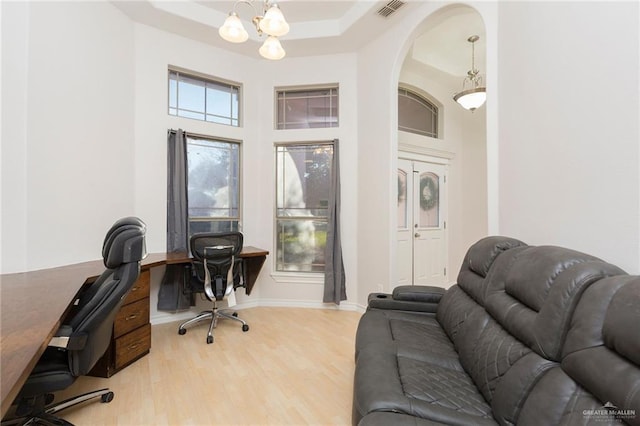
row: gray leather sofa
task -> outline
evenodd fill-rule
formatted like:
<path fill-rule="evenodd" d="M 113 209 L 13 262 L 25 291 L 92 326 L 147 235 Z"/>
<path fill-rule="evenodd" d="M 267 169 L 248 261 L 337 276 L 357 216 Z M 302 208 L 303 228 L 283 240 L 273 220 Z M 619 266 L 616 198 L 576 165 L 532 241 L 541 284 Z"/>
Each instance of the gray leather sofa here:
<path fill-rule="evenodd" d="M 594 425 L 621 424 L 640 425 L 640 277 L 626 275 L 621 269 L 594 257 L 568 249 L 550 246 L 534 247 L 517 240 L 503 237 L 488 237 L 474 244 L 466 255 L 456 284 L 446 291 L 437 288 L 399 287 L 392 295 L 371 294 L 367 311 L 360 320 L 356 338 L 356 365 L 354 383 L 353 424 L 362 426 L 381 425 L 428 425 L 439 424 L 462 425 Z"/>

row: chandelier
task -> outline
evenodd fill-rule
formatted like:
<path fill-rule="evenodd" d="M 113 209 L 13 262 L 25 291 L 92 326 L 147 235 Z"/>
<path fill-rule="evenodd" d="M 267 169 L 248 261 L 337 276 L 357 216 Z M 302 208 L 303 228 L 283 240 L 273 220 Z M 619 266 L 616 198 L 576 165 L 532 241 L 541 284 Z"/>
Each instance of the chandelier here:
<path fill-rule="evenodd" d="M 254 12 L 252 20 L 257 32 L 261 37 L 263 33 L 268 36 L 259 50 L 260 55 L 267 59 L 276 60 L 282 59 L 286 53 L 279 41 L 278 37 L 285 35 L 289 32 L 289 25 L 286 21 L 277 3 L 269 0 L 257 1 L 259 0 L 239 0 L 234 3 L 233 10 L 229 14 L 219 32 L 220 36 L 225 40 L 234 43 L 241 43 L 246 41 L 249 36 L 235 10 L 240 3 L 250 5 Z M 259 4 L 257 9 L 255 3 Z"/>
<path fill-rule="evenodd" d="M 463 81 L 462 91 L 454 95 L 453 99 L 464 108 L 473 112 L 476 109 L 480 107 L 485 103 L 486 97 L 486 88 L 482 84 L 482 78 L 479 74 L 479 72 L 475 67 L 474 57 L 475 43 L 480 37 L 476 35 L 472 35 L 466 40 L 472 44 L 471 68 L 467 73 L 467 75 Z M 469 87 L 465 89 L 468 85 Z"/>

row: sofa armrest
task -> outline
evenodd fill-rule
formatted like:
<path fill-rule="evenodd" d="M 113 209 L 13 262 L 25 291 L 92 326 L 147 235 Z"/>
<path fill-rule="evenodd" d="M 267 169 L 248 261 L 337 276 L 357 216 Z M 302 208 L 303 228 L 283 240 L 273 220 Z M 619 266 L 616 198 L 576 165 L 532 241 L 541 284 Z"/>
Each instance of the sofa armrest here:
<path fill-rule="evenodd" d="M 445 292 L 445 288 L 430 286 L 420 286 L 407 285 L 403 286 L 399 286 L 393 289 L 392 296 L 393 300 L 419 302 L 434 303 L 438 304 Z"/>
<path fill-rule="evenodd" d="M 398 310 L 406 311 L 432 313 L 436 313 L 438 304 L 444 293 L 445 289 L 439 287 L 423 286 L 400 286 L 395 288 L 392 294 L 380 293 L 371 293 L 368 298 L 368 309 L 375 309 Z"/>

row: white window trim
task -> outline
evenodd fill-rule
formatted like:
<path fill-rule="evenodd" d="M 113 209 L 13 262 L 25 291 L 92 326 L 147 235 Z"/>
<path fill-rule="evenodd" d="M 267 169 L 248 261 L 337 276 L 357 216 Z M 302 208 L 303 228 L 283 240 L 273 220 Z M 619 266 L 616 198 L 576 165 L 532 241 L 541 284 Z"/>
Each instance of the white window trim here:
<path fill-rule="evenodd" d="M 211 124 L 235 128 L 243 128 L 244 113 L 243 90 L 243 84 L 239 82 L 218 77 L 180 67 L 172 65 L 168 66 L 167 76 L 169 77 L 171 72 L 173 72 L 197 79 L 205 80 L 214 83 L 233 86 L 238 88 L 238 124 L 237 126 L 219 123 L 187 117 L 169 114 L 170 117 L 173 117 L 197 121 Z M 167 106 L 170 106 L 170 99 L 169 86 L 167 83 Z M 207 115 L 205 111 L 205 117 Z"/>
<path fill-rule="evenodd" d="M 275 282 L 279 283 L 294 284 L 324 284 L 324 273 L 310 272 L 301 273 L 299 272 L 294 272 L 276 271 L 274 270 L 271 275 Z"/>
<path fill-rule="evenodd" d="M 324 280 L 325 274 L 321 272 L 308 272 L 286 271 L 281 271 L 277 270 L 277 230 L 278 216 L 274 210 L 273 221 L 273 240 L 275 256 L 272 256 L 272 269 L 271 276 L 277 283 L 310 284 L 324 284 Z M 278 146 L 322 145 L 334 144 L 334 140 L 326 140 L 275 142 L 274 147 L 276 154 Z M 275 188 L 274 194 L 277 194 L 277 188 Z M 277 158 L 275 168 L 277 169 Z M 275 183 L 277 187 L 277 177 Z"/>
<path fill-rule="evenodd" d="M 299 130 L 312 130 L 335 129 L 340 128 L 340 106 L 339 83 L 333 83 L 304 85 L 284 86 L 278 86 L 274 87 L 274 104 L 273 129 L 279 132 L 287 132 Z M 311 129 L 278 129 L 278 92 L 299 91 L 325 90 L 327 89 L 336 89 L 338 96 L 338 108 L 337 125 L 335 126 L 313 128 Z"/>

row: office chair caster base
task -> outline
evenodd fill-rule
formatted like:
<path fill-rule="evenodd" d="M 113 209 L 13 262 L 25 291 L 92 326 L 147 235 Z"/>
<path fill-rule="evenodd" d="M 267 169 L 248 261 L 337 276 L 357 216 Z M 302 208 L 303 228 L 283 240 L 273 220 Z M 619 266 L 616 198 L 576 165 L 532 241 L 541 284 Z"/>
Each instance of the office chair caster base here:
<path fill-rule="evenodd" d="M 181 327 L 178 331 L 179 336 L 180 335 L 182 335 L 186 334 L 187 330 L 182 328 Z"/>
<path fill-rule="evenodd" d="M 245 332 L 249 331 L 249 325 L 247 324 L 243 324 L 242 329 L 243 332 Z"/>
<path fill-rule="evenodd" d="M 107 393 L 102 395 L 101 398 L 101 402 L 104 403 L 110 403 L 114 398 L 114 392 L 111 392 L 111 391 Z"/>
<path fill-rule="evenodd" d="M 1 422 L 2 426 L 17 426 L 36 425 L 59 426 L 73 426 L 73 424 L 55 415 L 57 413 L 71 407 L 99 398 L 102 403 L 110 403 L 114 398 L 114 393 L 107 388 L 104 388 L 67 399 L 57 403 L 53 403 L 52 394 L 41 395 L 34 398 L 26 398 L 22 400 L 16 410 L 15 417 Z M 24 411 L 20 414 L 18 410 Z M 47 404 L 45 407 L 43 403 Z"/>
<path fill-rule="evenodd" d="M 237 312 L 233 312 L 232 315 L 234 317 L 238 317 L 238 316 Z"/>
<path fill-rule="evenodd" d="M 206 344 L 211 344 L 215 341 L 214 340 L 213 336 L 207 336 L 206 342 L 208 343 Z"/>

